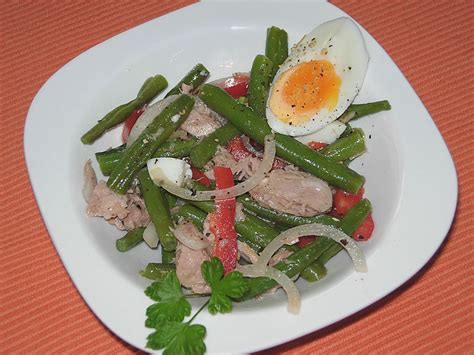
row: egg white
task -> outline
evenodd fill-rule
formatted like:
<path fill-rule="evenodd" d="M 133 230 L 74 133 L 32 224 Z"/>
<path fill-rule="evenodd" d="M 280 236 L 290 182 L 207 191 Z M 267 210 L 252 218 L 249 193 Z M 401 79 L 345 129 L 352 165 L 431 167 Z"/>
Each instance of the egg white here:
<path fill-rule="evenodd" d="M 348 107 L 353 101 L 362 87 L 369 61 L 369 57 L 363 37 L 357 25 L 350 18 L 342 17 L 322 24 L 306 35 L 293 47 L 289 56 L 280 67 L 274 79 L 267 102 L 266 114 L 269 125 L 276 132 L 292 136 L 308 135 L 318 130 L 337 119 Z M 301 63 L 308 62 L 314 60 L 326 60 L 333 63 L 336 73 L 342 79 L 336 106 L 332 111 L 322 107 L 312 118 L 303 123 L 291 125 L 278 119 L 272 111 L 269 104 L 272 94 L 272 90 L 282 74 Z"/>

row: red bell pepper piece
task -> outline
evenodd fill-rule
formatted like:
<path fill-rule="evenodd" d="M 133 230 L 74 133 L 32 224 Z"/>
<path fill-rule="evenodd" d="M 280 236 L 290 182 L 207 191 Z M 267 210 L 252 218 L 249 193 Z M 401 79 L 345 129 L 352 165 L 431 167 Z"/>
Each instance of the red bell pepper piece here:
<path fill-rule="evenodd" d="M 328 144 L 320 142 L 314 141 L 312 141 L 307 144 L 310 148 L 311 148 L 315 150 L 319 150 L 327 146 Z"/>
<path fill-rule="evenodd" d="M 343 215 L 363 198 L 364 190 L 362 186 L 356 194 L 352 194 L 339 189 L 338 188 L 334 194 L 333 199 L 334 208 L 333 213 L 337 216 L 341 216 Z"/>
<path fill-rule="evenodd" d="M 227 273 L 235 269 L 237 262 L 238 249 L 237 248 L 237 235 L 235 229 L 235 220 L 236 202 L 235 197 L 223 200 L 215 200 L 216 210 L 209 214 L 210 230 L 215 235 L 215 240 L 212 255 L 218 257 L 221 261 L 224 267 L 224 272 Z M 231 169 L 217 166 L 214 169 L 214 173 L 216 185 L 216 189 L 222 189 L 234 186 L 233 175 Z"/>
<path fill-rule="evenodd" d="M 304 248 L 307 245 L 313 242 L 316 238 L 315 236 L 304 236 L 300 237 L 298 242 L 297 244 L 300 248 Z"/>
<path fill-rule="evenodd" d="M 191 167 L 192 175 L 192 179 L 204 185 L 209 188 L 210 188 L 211 181 L 210 180 L 203 172 L 198 169 L 194 167 Z"/>
<path fill-rule="evenodd" d="M 221 88 L 234 98 L 238 98 L 242 96 L 246 96 L 248 92 L 249 75 L 245 73 L 234 73 L 233 76 L 225 79 L 214 82 L 212 84 Z"/>
<path fill-rule="evenodd" d="M 356 240 L 365 241 L 369 240 L 375 227 L 373 219 L 370 213 L 358 228 L 352 235 L 352 237 Z"/>
<path fill-rule="evenodd" d="M 241 137 L 236 136 L 229 142 L 226 148 L 237 162 L 247 157 L 252 156 L 256 156 L 251 152 L 249 151 L 242 141 Z M 273 164 L 272 169 L 282 169 L 288 164 L 279 158 L 275 158 Z"/>
<path fill-rule="evenodd" d="M 123 126 L 122 137 L 122 142 L 124 143 L 126 142 L 131 131 L 136 122 L 141 115 L 144 111 L 144 108 L 140 108 L 133 111 L 130 116 L 126 119 Z"/>

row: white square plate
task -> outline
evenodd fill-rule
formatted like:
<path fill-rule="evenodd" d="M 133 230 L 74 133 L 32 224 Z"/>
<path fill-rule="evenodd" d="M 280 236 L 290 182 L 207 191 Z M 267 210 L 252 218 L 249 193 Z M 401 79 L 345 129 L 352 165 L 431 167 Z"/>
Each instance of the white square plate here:
<path fill-rule="evenodd" d="M 99 219 L 87 218 L 81 193 L 83 164 L 93 153 L 120 144 L 120 131 L 111 131 L 92 146 L 83 146 L 78 138 L 99 118 L 116 106 L 133 97 L 146 76 L 162 73 L 173 86 L 195 63 L 201 62 L 210 70 L 213 78 L 228 76 L 233 72 L 249 71 L 254 55 L 264 52 L 266 28 L 273 25 L 286 29 L 292 43 L 321 23 L 347 14 L 328 3 L 283 1 L 270 3 L 264 1 L 242 2 L 200 2 L 136 27 L 95 46 L 68 63 L 51 77 L 38 92 L 29 110 L 24 135 L 25 156 L 32 185 L 44 220 L 55 246 L 75 285 L 94 313 L 117 335 L 142 350 L 150 330 L 144 327 L 145 309 L 150 303 L 143 293 L 148 282 L 136 275 L 148 262 L 159 261 L 159 253 L 143 245 L 123 254 L 115 251 L 115 241 L 121 233 Z M 361 27 L 371 59 L 365 82 L 356 102 L 389 99 L 393 110 L 362 119 L 359 124 L 366 132 L 368 150 L 352 167 L 367 177 L 366 192 L 373 204 L 376 229 L 371 241 L 364 244 L 369 270 L 366 275 L 353 272 L 348 255 L 339 255 L 328 264 L 329 273 L 326 279 L 316 284 L 298 283 L 302 294 L 302 309 L 297 317 L 286 312 L 286 299 L 283 293 L 265 296 L 263 300 L 237 304 L 232 314 L 212 316 L 203 311 L 195 321 L 207 327 L 206 345 L 210 353 L 237 353 L 255 351 L 282 343 L 329 325 L 366 307 L 396 289 L 418 271 L 438 249 L 450 227 L 457 200 L 457 180 L 453 162 L 445 144 L 431 118 L 412 88 L 389 56 L 365 30 Z"/>

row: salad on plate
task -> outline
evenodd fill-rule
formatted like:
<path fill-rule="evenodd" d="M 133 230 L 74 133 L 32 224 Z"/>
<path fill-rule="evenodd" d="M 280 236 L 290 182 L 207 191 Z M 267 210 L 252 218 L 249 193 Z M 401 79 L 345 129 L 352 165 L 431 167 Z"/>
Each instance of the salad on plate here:
<path fill-rule="evenodd" d="M 313 284 L 327 275 L 325 264 L 344 248 L 349 253 L 357 272 L 367 272 L 367 266 L 359 244 L 370 239 L 375 226 L 371 215 L 372 205 L 364 195 L 365 178 L 350 167 L 350 162 L 366 151 L 364 131 L 351 127 L 351 121 L 391 108 L 387 101 L 353 104 L 363 84 L 370 58 L 364 40 L 356 24 L 350 18 L 342 17 L 319 25 L 288 50 L 288 33 L 277 27 L 268 27 L 264 53 L 256 55 L 249 73 L 237 73 L 205 84 L 211 73 L 203 64 L 197 64 L 159 100 L 155 99 L 167 88 L 168 82 L 161 74 L 148 78 L 139 89 L 136 97 L 112 110 L 80 138 L 83 144 L 92 144 L 111 128 L 122 125 L 122 145 L 95 154 L 101 173 L 107 179 L 98 181 L 90 160 L 84 166 L 85 181 L 83 191 L 89 217 L 101 217 L 127 234 L 116 240 L 117 251 L 124 252 L 142 243 L 160 251 L 161 256 L 151 261 L 138 275 L 153 281 L 144 293 L 155 302 L 146 311 L 146 326 L 154 330 L 148 337 L 147 347 L 167 353 L 199 354 L 205 352 L 205 327 L 197 323 L 197 315 L 206 308 L 211 314 L 231 312 L 233 303 L 260 297 L 281 287 L 288 297 L 288 312 L 298 314 L 300 306 L 300 296 L 294 281 L 299 278 Z M 193 313 L 188 297 L 203 297 L 203 306 Z"/>

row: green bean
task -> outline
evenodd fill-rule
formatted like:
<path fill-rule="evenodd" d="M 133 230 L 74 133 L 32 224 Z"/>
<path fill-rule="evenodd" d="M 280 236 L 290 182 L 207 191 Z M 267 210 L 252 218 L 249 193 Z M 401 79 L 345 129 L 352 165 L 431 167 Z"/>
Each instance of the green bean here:
<path fill-rule="evenodd" d="M 379 101 L 375 102 L 360 104 L 354 104 L 350 105 L 348 109 L 344 113 L 338 120 L 343 123 L 348 123 L 349 121 L 358 119 L 364 116 L 376 113 L 382 111 L 391 109 L 391 106 L 388 100 Z"/>
<path fill-rule="evenodd" d="M 319 151 L 322 155 L 335 160 L 339 162 L 349 159 L 353 159 L 361 154 L 366 151 L 364 135 L 363 131 L 357 128 L 352 130 L 352 133 L 344 137 L 340 138 L 333 143 L 325 147 Z"/>
<path fill-rule="evenodd" d="M 128 189 L 135 175 L 146 163 L 153 155 L 154 153 L 184 121 L 189 114 L 194 104 L 194 99 L 186 95 L 181 95 L 164 109 L 144 130 L 133 144 L 127 148 L 122 157 L 113 170 L 106 184 L 114 191 L 120 194 L 124 194 Z"/>
<path fill-rule="evenodd" d="M 209 76 L 209 72 L 206 67 L 202 63 L 198 63 L 181 79 L 182 80 L 175 85 L 165 96 L 166 97 L 173 95 L 179 94 L 183 93 L 182 92 L 181 88 L 183 83 L 187 85 L 192 86 L 192 91 L 199 87 L 207 78 Z"/>
<path fill-rule="evenodd" d="M 339 228 L 347 234 L 352 235 L 369 214 L 372 208 L 370 201 L 366 199 L 361 199 L 355 206 L 351 208 L 341 220 Z M 342 250 L 342 246 L 339 244 L 333 241 L 332 246 L 321 255 L 318 260 L 323 265 L 338 253 Z"/>
<path fill-rule="evenodd" d="M 123 237 L 117 240 L 116 241 L 116 248 L 118 251 L 123 252 L 127 251 L 141 243 L 143 240 L 143 233 L 145 228 L 136 228 L 138 229 L 131 230 L 126 233 Z"/>
<path fill-rule="evenodd" d="M 319 262 L 315 261 L 303 270 L 300 275 L 303 279 L 309 282 L 313 282 L 318 281 L 322 279 L 326 276 L 327 272 L 327 270 L 325 266 Z"/>
<path fill-rule="evenodd" d="M 248 90 L 248 104 L 256 113 L 263 117 L 266 115 L 266 102 L 273 71 L 273 63 L 269 58 L 263 55 L 257 55 L 254 60 L 252 65 Z"/>
<path fill-rule="evenodd" d="M 181 206 L 178 210 L 173 216 L 174 217 L 182 218 L 186 220 L 191 221 L 201 232 L 203 231 L 203 227 L 204 221 L 207 215 L 208 214 L 204 212 L 200 209 L 194 206 L 187 204 Z"/>
<path fill-rule="evenodd" d="M 166 191 L 163 191 L 163 194 L 165 198 L 167 205 L 168 209 L 170 210 L 175 207 L 176 207 L 178 199 L 177 198 L 177 197 L 171 194 Z"/>
<path fill-rule="evenodd" d="M 190 158 L 193 165 L 198 168 L 202 168 L 215 154 L 219 145 L 223 146 L 227 145 L 229 141 L 240 133 L 232 124 L 228 123 L 227 124 L 219 128 L 215 131 L 204 138 L 194 147 L 190 153 Z"/>
<path fill-rule="evenodd" d="M 163 280 L 168 274 L 169 273 L 175 270 L 176 270 L 176 265 L 171 263 L 165 264 L 167 263 L 149 263 L 145 268 L 145 269 L 139 272 L 140 276 L 144 277 L 151 280 Z"/>
<path fill-rule="evenodd" d="M 288 35 L 286 31 L 277 27 L 273 26 L 269 28 L 268 27 L 267 32 L 265 54 L 273 63 L 273 69 L 272 78 L 277 72 L 281 64 L 285 61 L 288 56 Z"/>
<path fill-rule="evenodd" d="M 161 75 L 156 75 L 156 76 L 148 78 L 141 87 L 135 99 L 119 106 L 106 115 L 94 126 L 81 137 L 82 144 L 91 144 L 103 134 L 107 130 L 123 122 L 127 118 L 129 117 L 134 110 L 139 108 L 150 101 L 161 92 L 165 89 L 168 84 L 165 78 Z"/>
<path fill-rule="evenodd" d="M 279 223 L 288 226 L 295 226 L 312 223 L 320 223 L 328 225 L 338 225 L 338 220 L 334 218 L 324 214 L 312 217 L 304 217 L 290 214 L 278 211 L 270 208 L 264 207 L 247 195 L 242 195 L 237 198 L 238 202 L 242 203 L 245 209 L 250 211 L 271 221 L 272 222 Z"/>
<path fill-rule="evenodd" d="M 106 176 L 110 174 L 115 166 L 122 156 L 126 148 L 126 143 L 117 147 L 104 151 L 95 153 L 96 159 L 99 165 L 101 172 Z"/>
<path fill-rule="evenodd" d="M 176 247 L 176 239 L 171 230 L 173 226 L 169 210 L 161 188 L 154 184 L 149 175 L 147 169 L 143 169 L 137 174 L 140 182 L 140 186 L 146 208 L 155 227 L 156 232 L 158 235 L 162 248 L 168 251 L 173 251 Z"/>
<path fill-rule="evenodd" d="M 300 274 L 303 270 L 314 262 L 327 248 L 331 246 L 332 239 L 321 237 L 292 254 L 286 259 L 277 263 L 274 267 L 284 273 L 289 277 L 292 278 Z M 242 297 L 237 300 L 240 301 L 244 301 L 255 297 L 273 287 L 277 286 L 277 282 L 272 279 L 265 277 L 259 277 L 257 278 L 247 278 L 249 291 Z"/>
<path fill-rule="evenodd" d="M 193 138 L 186 139 L 188 140 L 176 139 L 167 141 L 154 152 L 152 158 L 164 157 L 181 158 L 188 156 L 192 149 L 197 144 L 197 139 Z M 120 160 L 126 148 L 125 144 L 122 145 L 102 152 L 95 153 L 101 171 L 105 176 L 110 175 L 116 165 Z"/>
<path fill-rule="evenodd" d="M 275 134 L 278 156 L 292 163 L 306 171 L 326 181 L 330 184 L 334 186 L 353 193 L 357 192 L 364 182 L 365 178 L 344 165 L 324 156 L 296 140 L 292 137 L 280 134 Z M 266 121 L 260 118 L 260 116 L 244 105 L 240 104 L 220 88 L 210 85 L 204 85 L 201 90 L 200 95 L 201 99 L 212 109 L 225 117 L 239 130 L 261 144 L 264 142 L 264 137 L 272 132 Z"/>
<path fill-rule="evenodd" d="M 166 251 L 165 249 L 161 248 L 161 262 L 165 264 L 173 264 L 175 260 L 176 254 L 176 252 L 174 251 Z"/>

